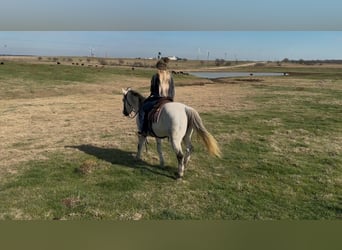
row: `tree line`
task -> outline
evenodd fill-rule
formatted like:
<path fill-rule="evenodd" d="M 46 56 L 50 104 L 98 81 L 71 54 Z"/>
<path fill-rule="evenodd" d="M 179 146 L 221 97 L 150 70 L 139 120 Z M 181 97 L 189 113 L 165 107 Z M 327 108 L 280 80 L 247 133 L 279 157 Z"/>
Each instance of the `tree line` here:
<path fill-rule="evenodd" d="M 297 60 L 293 60 L 286 58 L 281 61 L 283 63 L 293 63 L 309 65 L 322 64 L 342 64 L 342 59 L 334 59 L 316 60 L 307 60 L 301 59 Z"/>

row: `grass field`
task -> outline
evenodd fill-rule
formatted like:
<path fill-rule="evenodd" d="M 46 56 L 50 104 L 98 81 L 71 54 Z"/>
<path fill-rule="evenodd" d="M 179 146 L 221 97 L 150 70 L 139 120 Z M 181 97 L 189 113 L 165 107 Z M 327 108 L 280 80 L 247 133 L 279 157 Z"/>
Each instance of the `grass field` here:
<path fill-rule="evenodd" d="M 154 71 L 149 68 L 137 68 L 133 71 L 130 67 L 91 67 L 7 61 L 0 69 L 0 219 L 27 220 L 80 220 L 85 219 L 122 220 L 179 219 L 229 219 L 252 220 L 305 219 L 342 219 L 342 77 L 341 68 L 325 66 L 318 67 L 298 66 L 275 67 L 269 66 L 244 68 L 239 70 L 291 72 L 287 77 L 253 77 L 212 80 L 199 79 L 191 76 L 175 76 L 176 100 L 187 104 L 198 110 L 207 128 L 218 141 L 223 153 L 223 159 L 209 157 L 199 139 L 193 135 L 194 152 L 183 180 L 175 180 L 176 159 L 167 141 L 163 142 L 166 164 L 166 168 L 160 168 L 154 140 L 149 138 L 148 152 L 144 152 L 142 161 L 135 161 L 134 156 L 137 140 L 135 122 L 122 115 L 121 88 L 130 86 L 144 94 L 148 93 L 150 78 Z"/>

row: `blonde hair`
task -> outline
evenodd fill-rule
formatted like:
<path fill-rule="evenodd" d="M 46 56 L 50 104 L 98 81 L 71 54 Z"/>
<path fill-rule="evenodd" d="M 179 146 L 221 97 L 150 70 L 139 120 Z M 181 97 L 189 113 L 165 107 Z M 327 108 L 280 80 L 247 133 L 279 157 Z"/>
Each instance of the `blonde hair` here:
<path fill-rule="evenodd" d="M 163 70 L 158 70 L 159 80 L 160 80 L 159 91 L 160 96 L 167 97 L 169 92 L 169 85 L 171 77 L 171 75 L 169 71 Z"/>

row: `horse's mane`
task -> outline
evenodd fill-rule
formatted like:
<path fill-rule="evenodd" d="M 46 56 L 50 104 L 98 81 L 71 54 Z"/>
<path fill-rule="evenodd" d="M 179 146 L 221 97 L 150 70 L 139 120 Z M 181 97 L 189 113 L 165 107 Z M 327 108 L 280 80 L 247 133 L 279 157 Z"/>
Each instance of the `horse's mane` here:
<path fill-rule="evenodd" d="M 136 91 L 131 89 L 130 91 L 134 97 L 135 96 L 138 97 L 139 101 L 139 102 L 143 102 L 146 98 Z"/>

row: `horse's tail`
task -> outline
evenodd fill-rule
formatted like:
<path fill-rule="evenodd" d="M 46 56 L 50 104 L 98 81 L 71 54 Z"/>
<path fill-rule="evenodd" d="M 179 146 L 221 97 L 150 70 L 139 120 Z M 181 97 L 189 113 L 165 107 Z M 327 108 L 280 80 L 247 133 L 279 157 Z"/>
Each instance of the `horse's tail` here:
<path fill-rule="evenodd" d="M 188 126 L 194 128 L 195 130 L 203 141 L 207 149 L 210 154 L 221 158 L 222 154 L 217 142 L 215 138 L 208 132 L 204 126 L 201 118 L 198 112 L 192 108 L 190 107 L 186 107 L 186 112 L 188 119 Z"/>

